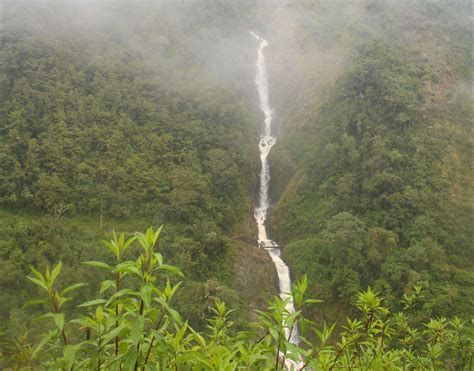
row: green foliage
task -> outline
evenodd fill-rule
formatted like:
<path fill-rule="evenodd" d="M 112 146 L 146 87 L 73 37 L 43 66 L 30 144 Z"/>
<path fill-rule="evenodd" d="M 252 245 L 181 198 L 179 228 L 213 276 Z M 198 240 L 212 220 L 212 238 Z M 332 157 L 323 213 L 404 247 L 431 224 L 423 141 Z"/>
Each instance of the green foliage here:
<path fill-rule="evenodd" d="M 162 256 L 156 247 L 162 227 L 156 230 L 152 228 L 129 238 L 113 233 L 113 239 L 103 245 L 117 262 L 114 266 L 98 261 L 87 264 L 107 271 L 116 283 L 104 280 L 100 296 L 80 305 L 88 312 L 71 319 L 60 303 L 69 300 L 63 295 L 81 287 L 76 284 L 59 292 L 57 282 L 62 266 L 60 262 L 51 271 L 48 267 L 44 274 L 32 268 L 33 276 L 28 277 L 48 299 L 38 304 L 46 308 L 51 305 L 52 310 L 41 317 L 40 321 L 51 320 L 51 330 L 44 330 L 40 340 L 33 342 L 28 337 L 6 339 L 2 363 L 6 369 L 32 368 L 75 370 L 97 369 L 120 370 L 198 369 L 202 370 L 267 369 L 316 369 L 329 370 L 345 368 L 360 369 L 432 369 L 439 368 L 468 370 L 472 362 L 473 340 L 473 328 L 459 319 L 433 318 L 424 323 L 417 323 L 410 310 L 421 290 L 417 286 L 412 297 L 405 297 L 406 307 L 394 315 L 383 305 L 381 296 L 370 288 L 356 295 L 355 305 L 359 315 L 347 321 L 340 334 L 334 335 L 335 324 L 321 326 L 304 318 L 300 310 L 290 314 L 286 308 L 287 300 L 276 297 L 267 310 L 258 312 L 258 320 L 244 331 L 233 332 L 233 310 L 228 310 L 225 304 L 217 298 L 212 301 L 206 332 L 197 332 L 173 307 L 173 300 L 181 285 L 171 283 L 175 276 L 181 276 L 180 269 L 164 264 Z M 313 305 L 321 301 L 303 299 L 308 285 L 306 277 L 292 287 L 293 298 L 297 307 Z M 121 254 L 126 248 L 137 250 L 138 256 L 133 260 L 121 260 Z M 300 328 L 301 342 L 295 345 L 289 341 L 290 333 Z M 311 333 L 317 337 L 315 341 L 308 340 Z"/>
<path fill-rule="evenodd" d="M 16 37 L 6 33 L 0 59 L 2 109 L 0 113 L 0 184 L 0 204 L 10 207 L 34 207 L 52 213 L 61 205 L 65 205 L 68 212 L 119 218 L 138 217 L 165 218 L 171 222 L 189 223 L 193 220 L 206 218 L 213 221 L 221 228 L 231 228 L 241 217 L 252 167 L 249 147 L 254 130 L 249 113 L 231 93 L 209 81 L 199 81 L 199 86 L 190 85 L 184 91 L 168 85 L 163 72 L 147 67 L 145 57 L 141 54 L 114 59 L 114 55 L 123 52 L 120 46 L 108 51 L 110 58 L 108 64 L 70 42 L 50 41 L 29 37 Z M 148 207 L 150 199 L 154 201 L 153 207 Z"/>
<path fill-rule="evenodd" d="M 427 87 L 432 83 L 431 68 L 401 45 L 376 39 L 365 42 L 358 48 L 346 73 L 339 79 L 333 93 L 322 107 L 317 117 L 301 130 L 295 130 L 282 140 L 285 150 L 294 154 L 299 169 L 285 196 L 272 213 L 272 225 L 279 241 L 289 242 L 284 253 L 297 278 L 307 274 L 312 285 L 310 292 L 334 304 L 348 305 L 354 293 L 369 285 L 385 292 L 390 308 L 399 309 L 401 298 L 417 283 L 427 288 L 422 306 L 425 317 L 455 314 L 467 318 L 472 314 L 472 285 L 474 277 L 471 267 L 465 263 L 473 259 L 472 234 L 467 232 L 472 222 L 472 200 L 468 175 L 462 186 L 446 176 L 446 168 L 455 164 L 444 159 L 449 155 L 446 149 L 451 140 L 444 132 L 435 130 L 438 118 L 426 112 Z M 472 145 L 463 142 L 458 149 L 462 154 L 455 165 L 458 173 L 472 164 L 468 154 Z M 455 116 L 451 118 L 461 131 L 465 119 Z M 451 112 L 437 112 L 445 121 Z"/>
<path fill-rule="evenodd" d="M 121 228 L 130 232 L 123 234 L 113 234 L 110 221 L 105 221 L 102 230 L 97 220 L 65 216 L 53 224 L 48 216 L 0 211 L 0 264 L 2 272 L 0 279 L 0 331 L 4 331 L 7 335 L 28 331 L 33 334 L 41 331 L 41 325 L 33 320 L 39 313 L 35 306 L 24 306 L 25 302 L 30 303 L 37 296 L 25 276 L 31 264 L 41 272 L 58 260 L 62 261 L 63 278 L 58 289 L 63 289 L 75 283 L 78 276 L 86 285 L 76 292 L 73 300 L 64 304 L 73 316 L 81 311 L 76 306 L 100 290 L 110 291 L 115 285 L 115 277 L 107 277 L 106 270 L 137 255 L 128 245 L 126 236 L 146 225 L 146 221 L 137 219 L 129 224 L 116 224 Z M 239 308 L 238 316 L 234 317 L 237 327 L 245 322 L 248 310 L 233 287 L 232 267 L 233 263 L 233 244 L 214 227 L 197 222 L 198 229 L 168 225 L 165 232 L 160 237 L 162 245 L 161 252 L 166 260 L 187 273 L 176 301 L 176 307 L 188 317 L 193 319 L 192 326 L 197 329 L 203 329 L 206 323 L 203 316 L 207 311 L 209 296 L 225 299 L 228 304 Z M 111 233 L 112 239 L 104 239 Z"/>
<path fill-rule="evenodd" d="M 130 250 L 121 244 L 119 236 L 111 242 L 110 250 L 121 249 L 114 257 L 106 257 L 97 248 L 96 241 L 106 236 L 112 226 L 125 224 L 132 231 L 167 220 L 166 247 L 162 253 L 167 260 L 188 272 L 184 290 L 192 285 L 205 286 L 207 281 L 216 280 L 234 304 L 240 300 L 232 288 L 232 243 L 226 236 L 235 232 L 250 208 L 249 196 L 257 148 L 253 145 L 256 134 L 252 109 L 223 82 L 219 81 L 199 54 L 213 46 L 213 40 L 196 48 L 188 38 L 207 36 L 215 40 L 219 32 L 209 29 L 208 19 L 215 11 L 222 17 L 242 15 L 249 4 L 198 7 L 194 4 L 182 4 L 170 9 L 164 4 L 129 5 L 123 2 L 106 8 L 99 2 L 94 4 L 65 4 L 58 6 L 58 16 L 51 19 L 41 4 L 7 4 L 5 8 L 0 57 L 0 258 L 0 328 L 10 333 L 23 326 L 19 319 L 32 308 L 22 308 L 22 303 L 34 296 L 24 277 L 30 264 L 43 269 L 59 260 L 63 262 L 67 285 L 73 272 L 81 276 L 87 285 L 71 307 L 95 291 L 105 271 L 95 272 L 81 261 L 103 260 L 109 266 L 115 266 L 117 259 L 130 259 Z M 197 308 L 195 328 L 206 326 Z M 36 332 L 29 315 L 23 324 Z M 207 305 L 204 296 L 199 298 L 199 307 Z M 184 298 L 179 304 L 187 308 L 189 303 Z M 181 22 L 183 17 L 194 22 Z"/>

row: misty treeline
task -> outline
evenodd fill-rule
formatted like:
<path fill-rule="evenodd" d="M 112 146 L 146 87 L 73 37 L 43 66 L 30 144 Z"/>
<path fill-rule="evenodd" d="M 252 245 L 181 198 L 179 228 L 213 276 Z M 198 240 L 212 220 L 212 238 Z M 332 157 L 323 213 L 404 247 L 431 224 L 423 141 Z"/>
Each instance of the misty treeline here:
<path fill-rule="evenodd" d="M 473 298 L 472 195 L 472 125 L 470 1 L 364 1 L 360 2 L 296 1 L 208 1 L 109 2 L 49 1 L 3 3 L 0 60 L 0 299 L 1 367 L 49 365 L 53 368 L 130 367 L 206 368 L 230 367 L 281 368 L 284 360 L 275 356 L 276 350 L 313 368 L 361 367 L 379 369 L 385 365 L 409 369 L 471 367 Z M 247 31 L 260 30 L 270 42 L 266 54 L 278 141 L 272 153 L 272 237 L 282 245 L 284 257 L 298 281 L 294 293 L 325 301 L 321 304 L 297 302 L 298 313 L 287 321 L 298 321 L 304 339 L 298 350 L 285 339 L 281 320 L 288 315 L 278 297 L 267 308 L 243 294 L 241 281 L 259 293 L 276 292 L 271 272 L 262 280 L 238 277 L 239 255 L 258 256 L 246 243 L 256 241 L 252 217 L 252 192 L 257 183 L 259 115 L 253 82 L 256 45 Z M 158 245 L 134 241 L 120 259 L 131 261 L 118 269 L 117 257 L 97 241 L 109 237 L 113 227 L 126 231 L 127 238 L 146 238 L 134 231 L 165 223 Z M 38 297 L 37 287 L 43 292 L 39 306 L 24 304 Z M 162 274 L 167 270 L 179 275 L 173 265 L 185 272 L 184 278 Z M 258 329 L 242 333 L 253 320 Z M 115 278 L 124 275 L 119 289 Z"/>

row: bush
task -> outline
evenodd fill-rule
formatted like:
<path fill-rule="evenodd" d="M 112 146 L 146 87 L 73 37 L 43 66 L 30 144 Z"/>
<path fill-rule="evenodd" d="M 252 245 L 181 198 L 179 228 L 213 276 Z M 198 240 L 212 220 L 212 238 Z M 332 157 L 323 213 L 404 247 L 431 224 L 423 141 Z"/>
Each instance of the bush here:
<path fill-rule="evenodd" d="M 405 308 L 395 315 L 382 305 L 382 297 L 371 289 L 358 293 L 355 303 L 359 315 L 342 326 L 338 335 L 334 335 L 336 324 L 320 326 L 304 318 L 301 311 L 291 312 L 287 309 L 288 300 L 293 300 L 298 309 L 319 303 L 319 300 L 303 299 L 308 284 L 305 277 L 292 287 L 292 299 L 275 297 L 266 311 L 258 312 L 258 319 L 247 331 L 232 332 L 232 313 L 220 299 L 212 299 L 207 331 L 198 334 L 173 307 L 172 301 L 180 285 L 175 278 L 182 276 L 180 270 L 163 262 L 162 254 L 154 250 L 162 228 L 149 228 L 145 233 L 137 233 L 128 239 L 121 233 L 103 244 L 112 253 L 115 263 L 110 265 L 100 261 L 88 261 L 83 264 L 105 270 L 111 277 L 100 284 L 100 295 L 80 305 L 88 313 L 73 319 L 68 318 L 65 304 L 71 300 L 71 293 L 82 288 L 80 282 L 61 289 L 58 279 L 62 266 L 61 262 L 42 273 L 32 268 L 33 275 L 28 278 L 43 292 L 43 298 L 30 303 L 52 308 L 40 318 L 48 320 L 41 338 L 35 342 L 28 335 L 4 340 L 3 366 L 10 369 L 31 368 L 75 370 L 90 369 L 124 370 L 195 369 L 284 369 L 317 369 L 328 370 L 344 368 L 385 369 L 468 369 L 472 360 L 472 328 L 458 319 L 433 318 L 421 325 L 412 313 L 422 289 L 418 286 L 413 294 L 404 296 Z M 135 260 L 125 260 L 127 251 L 139 247 L 141 251 Z M 299 329 L 299 344 L 290 342 L 291 334 Z M 317 341 L 308 341 L 310 334 L 316 335 Z"/>

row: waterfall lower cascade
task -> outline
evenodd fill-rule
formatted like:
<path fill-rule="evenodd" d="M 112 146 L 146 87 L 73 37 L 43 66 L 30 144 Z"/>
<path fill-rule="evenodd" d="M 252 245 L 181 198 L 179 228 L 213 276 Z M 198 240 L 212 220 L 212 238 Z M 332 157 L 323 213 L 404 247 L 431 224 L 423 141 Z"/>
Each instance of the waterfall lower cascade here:
<path fill-rule="evenodd" d="M 284 300 L 289 299 L 285 309 L 292 314 L 295 310 L 291 293 L 291 283 L 289 269 L 280 256 L 281 252 L 278 246 L 275 242 L 268 238 L 265 224 L 267 219 L 269 207 L 269 195 L 270 171 L 268 159 L 269 152 L 276 142 L 276 138 L 272 136 L 272 112 L 269 104 L 268 89 L 265 61 L 263 50 L 269 43 L 251 31 L 251 35 L 259 42 L 258 56 L 256 64 L 256 75 L 255 82 L 257 87 L 260 103 L 260 107 L 265 116 L 263 130 L 259 143 L 261 166 L 260 177 L 259 202 L 254 212 L 258 230 L 258 240 L 259 246 L 265 248 L 272 260 L 277 270 L 279 283 L 280 297 Z M 300 343 L 297 328 L 293 328 L 290 335 L 290 329 L 285 326 L 285 333 L 290 342 L 296 344 Z M 286 366 L 289 368 L 296 368 L 295 362 L 289 361 Z"/>

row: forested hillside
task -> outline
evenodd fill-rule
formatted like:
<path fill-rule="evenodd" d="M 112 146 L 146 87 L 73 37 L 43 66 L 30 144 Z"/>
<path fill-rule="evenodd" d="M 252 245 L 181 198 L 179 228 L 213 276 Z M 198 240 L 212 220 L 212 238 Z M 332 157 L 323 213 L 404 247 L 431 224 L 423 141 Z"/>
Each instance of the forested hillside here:
<path fill-rule="evenodd" d="M 367 20 L 353 39 L 341 32 L 338 43 L 352 45 L 352 52 L 338 55 L 345 68 L 337 76 L 332 66 L 326 67 L 338 78 L 333 87 L 314 85 L 310 99 L 320 98 L 314 106 L 306 104 L 304 111 L 291 109 L 282 124 L 286 131 L 277 146 L 273 161 L 274 173 L 280 174 L 277 184 L 282 195 L 272 214 L 273 232 L 287 244 L 284 252 L 296 277 L 308 274 L 312 294 L 330 303 L 335 310 L 315 312 L 315 318 L 340 318 L 354 293 L 368 286 L 382 292 L 393 309 L 401 308 L 401 298 L 412 293 L 414 285 L 423 286 L 424 293 L 418 309 L 421 316 L 472 315 L 474 274 L 472 268 L 474 256 L 472 233 L 472 119 L 470 85 L 471 37 L 469 23 L 463 15 L 466 3 L 413 3 L 408 14 L 393 2 L 366 5 L 359 18 Z M 328 54 L 334 53 L 337 46 L 331 45 Z M 369 22 L 379 16 L 377 23 Z"/>
<path fill-rule="evenodd" d="M 2 87 L 3 106 L 2 121 L 1 201 L 4 206 L 17 207 L 34 206 L 45 211 L 66 204 L 69 212 L 98 215 L 101 210 L 108 217 L 149 216 L 163 220 L 188 222 L 208 216 L 220 227 L 230 228 L 242 214 L 243 198 L 248 192 L 248 180 L 251 173 L 249 140 L 253 132 L 249 115 L 228 92 L 201 85 L 199 94 L 173 90 L 152 71 L 147 71 L 137 57 L 125 56 L 113 61 L 90 61 L 90 57 L 61 43 L 30 39 L 4 39 Z"/>
<path fill-rule="evenodd" d="M 232 16 L 233 9 L 214 7 L 201 9 L 192 3 L 177 9 L 169 4 L 143 4 L 127 14 L 130 4 L 118 1 L 112 8 L 98 3 L 82 6 L 78 3 L 39 2 L 35 4 L 6 3 L 0 55 L 0 187 L 1 327 L 10 333 L 23 332 L 31 325 L 31 308 L 22 306 L 33 294 L 25 278 L 30 263 L 41 268 L 62 259 L 70 280 L 82 275 L 90 286 L 82 293 L 94 292 L 99 282 L 95 273 L 79 263 L 97 257 L 97 240 L 109 233 L 113 227 L 133 232 L 150 224 L 165 224 L 166 257 L 187 273 L 180 307 L 192 323 L 200 326 L 211 297 L 222 296 L 239 306 L 242 299 L 234 289 L 234 283 L 245 290 L 234 276 L 235 259 L 249 254 L 266 271 L 268 262 L 262 260 L 263 253 L 251 250 L 243 255 L 229 237 L 245 233 L 251 206 L 250 197 L 256 171 L 254 141 L 257 135 L 255 110 L 240 93 L 252 77 L 239 74 L 238 64 L 228 64 L 215 71 L 216 57 L 202 53 L 217 48 L 214 43 L 249 36 L 234 25 L 226 23 L 227 36 L 223 36 L 205 21 L 221 11 L 218 23 Z M 270 294 L 275 280 L 265 278 L 260 289 Z M 232 81 L 240 80 L 240 88 L 231 87 Z M 238 316 L 245 319 L 244 308 Z"/>
<path fill-rule="evenodd" d="M 274 1 L 270 0 L 110 1 L 40 0 L 35 2 L 3 1 L 0 39 L 0 369 L 190 369 L 404 369 L 472 370 L 474 305 L 472 76 L 472 2 L 465 0 Z M 253 210 L 261 201 L 259 147 L 264 119 L 270 122 L 265 145 L 276 142 L 269 155 L 269 217 L 263 224 L 268 250 L 258 247 Z M 294 281 L 291 303 L 279 281 L 281 269 Z"/>

